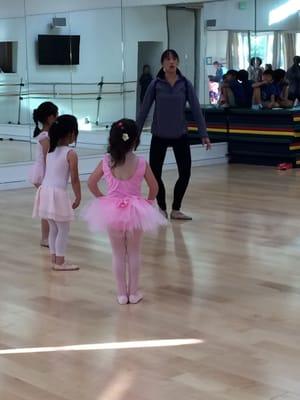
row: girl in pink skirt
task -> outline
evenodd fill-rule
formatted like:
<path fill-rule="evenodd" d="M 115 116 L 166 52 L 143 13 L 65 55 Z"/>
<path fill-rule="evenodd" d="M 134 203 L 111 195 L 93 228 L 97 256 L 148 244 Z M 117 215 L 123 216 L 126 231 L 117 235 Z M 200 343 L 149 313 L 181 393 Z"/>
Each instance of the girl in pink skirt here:
<path fill-rule="evenodd" d="M 46 157 L 49 149 L 49 141 L 48 132 L 52 124 L 56 120 L 58 113 L 58 107 L 51 102 L 44 102 L 39 105 L 39 107 L 33 111 L 33 118 L 35 125 L 35 129 L 33 135 L 37 142 L 36 147 L 35 162 L 30 170 L 29 181 L 37 188 L 41 185 L 45 172 Z M 41 219 L 41 236 L 40 245 L 43 247 L 48 247 L 48 243 L 49 227 L 47 220 Z M 42 126 L 42 129 L 39 128 L 39 122 Z"/>
<path fill-rule="evenodd" d="M 85 209 L 82 214 L 92 231 L 107 231 L 111 242 L 113 259 L 113 271 L 115 275 L 117 286 L 117 297 L 119 304 L 137 303 L 144 298 L 138 289 L 139 275 L 141 264 L 141 241 L 144 232 L 155 231 L 162 225 L 166 225 L 167 221 L 153 204 L 157 194 L 158 185 L 148 163 L 143 158 L 133 154 L 139 144 L 139 136 L 137 126 L 133 120 L 123 119 L 113 124 L 110 132 L 108 152 L 91 175 L 88 181 L 88 186 L 95 198 Z M 148 197 L 144 199 L 141 193 L 141 186 L 144 178 L 149 188 Z M 107 193 L 105 196 L 99 189 L 98 184 L 103 176 L 107 185 Z M 128 282 L 125 276 L 128 275 Z"/>
<path fill-rule="evenodd" d="M 61 115 L 51 126 L 49 132 L 49 138 L 50 142 L 49 151 L 46 158 L 46 170 L 44 178 L 41 185 L 38 189 L 36 195 L 33 213 L 33 217 L 39 217 L 48 221 L 50 230 L 49 235 L 49 245 L 53 269 L 59 271 L 79 270 L 79 266 L 71 264 L 65 262 L 65 256 L 70 225 L 70 221 L 74 219 L 74 210 L 79 206 L 81 199 L 81 189 L 78 171 L 78 160 L 76 152 L 68 146 L 77 140 L 78 133 L 78 126 L 76 118 L 71 115 Z M 70 176 L 73 190 L 76 199 L 71 203 L 68 193 L 67 188 Z"/>

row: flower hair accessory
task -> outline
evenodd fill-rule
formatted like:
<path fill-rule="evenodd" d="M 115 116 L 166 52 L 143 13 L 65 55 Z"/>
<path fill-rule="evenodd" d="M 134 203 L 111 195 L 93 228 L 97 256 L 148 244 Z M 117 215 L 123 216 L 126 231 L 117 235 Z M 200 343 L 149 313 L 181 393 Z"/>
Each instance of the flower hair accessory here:
<path fill-rule="evenodd" d="M 129 140 L 129 135 L 127 133 L 123 133 L 122 136 L 122 140 L 125 142 Z"/>

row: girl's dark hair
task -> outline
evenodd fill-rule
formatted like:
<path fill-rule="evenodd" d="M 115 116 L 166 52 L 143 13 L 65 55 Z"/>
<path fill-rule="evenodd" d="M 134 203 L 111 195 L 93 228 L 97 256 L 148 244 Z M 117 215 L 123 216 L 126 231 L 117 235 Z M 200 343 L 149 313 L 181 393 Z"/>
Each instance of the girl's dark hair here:
<path fill-rule="evenodd" d="M 265 70 L 262 75 L 264 76 L 265 75 L 269 75 L 273 78 L 274 73 L 273 72 L 272 70 Z"/>
<path fill-rule="evenodd" d="M 249 76 L 249 75 L 248 71 L 241 69 L 243 70 L 239 70 L 237 74 L 237 80 L 242 82 L 246 82 L 248 80 Z"/>
<path fill-rule="evenodd" d="M 33 137 L 35 137 L 39 135 L 41 131 L 38 126 L 39 122 L 43 124 L 47 121 L 47 118 L 53 115 L 56 116 L 58 113 L 58 108 L 54 103 L 50 102 L 44 102 L 40 104 L 38 108 L 33 110 L 33 119 L 35 123 L 35 127 L 33 135 Z"/>
<path fill-rule="evenodd" d="M 121 119 L 112 124 L 110 132 L 109 139 L 108 153 L 110 154 L 112 162 L 112 167 L 124 164 L 126 158 L 126 154 L 130 151 L 137 148 L 140 142 L 140 135 L 136 124 L 134 120 L 128 119 Z"/>
<path fill-rule="evenodd" d="M 51 126 L 48 133 L 49 137 L 50 143 L 49 153 L 53 152 L 59 144 L 59 141 L 66 138 L 73 133 L 75 134 L 75 143 L 78 135 L 78 123 L 76 117 L 69 115 L 65 115 L 60 115 L 57 119 Z"/>
<path fill-rule="evenodd" d="M 253 66 L 254 66 L 256 59 L 259 63 L 260 66 L 262 63 L 262 59 L 259 57 L 252 57 L 250 61 L 250 65 Z"/>
<path fill-rule="evenodd" d="M 273 78 L 275 82 L 279 82 L 283 79 L 284 79 L 286 75 L 286 71 L 282 69 L 277 69 L 273 71 Z"/>

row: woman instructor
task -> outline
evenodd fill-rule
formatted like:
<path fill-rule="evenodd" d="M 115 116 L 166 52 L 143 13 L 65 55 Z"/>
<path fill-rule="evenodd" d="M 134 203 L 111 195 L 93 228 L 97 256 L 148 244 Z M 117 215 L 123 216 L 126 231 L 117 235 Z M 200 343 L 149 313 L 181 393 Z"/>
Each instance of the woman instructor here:
<path fill-rule="evenodd" d="M 151 132 L 152 130 L 152 138 L 150 148 L 150 165 L 157 180 L 159 185 L 159 191 L 157 197 L 158 204 L 163 214 L 168 218 L 165 188 L 162 179 L 162 170 L 167 148 L 172 147 L 176 160 L 179 176 L 174 188 L 174 194 L 172 208 L 170 219 L 191 220 L 191 217 L 181 212 L 181 204 L 189 182 L 191 173 L 191 156 L 190 147 L 187 134 L 187 125 L 185 117 L 186 102 L 188 102 L 199 131 L 202 136 L 202 142 L 206 147 L 207 150 L 211 148 L 211 144 L 206 129 L 206 125 L 202 113 L 199 102 L 192 84 L 183 76 L 178 68 L 179 61 L 179 57 L 175 50 L 169 49 L 164 51 L 161 57 L 161 63 L 162 67 L 158 74 L 156 79 L 152 81 L 147 90 L 145 96 L 137 121 L 138 126 L 141 133 L 145 120 L 154 101 L 155 106 Z"/>

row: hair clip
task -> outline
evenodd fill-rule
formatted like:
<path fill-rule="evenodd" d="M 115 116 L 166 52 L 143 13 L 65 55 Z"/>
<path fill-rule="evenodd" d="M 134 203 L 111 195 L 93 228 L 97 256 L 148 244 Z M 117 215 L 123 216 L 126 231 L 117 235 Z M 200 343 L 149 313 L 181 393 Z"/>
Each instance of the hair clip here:
<path fill-rule="evenodd" d="M 122 122 L 121 121 L 116 125 L 120 128 L 123 129 L 124 127 Z"/>
<path fill-rule="evenodd" d="M 122 140 L 125 142 L 129 140 L 129 135 L 127 133 L 123 133 L 122 136 Z"/>

